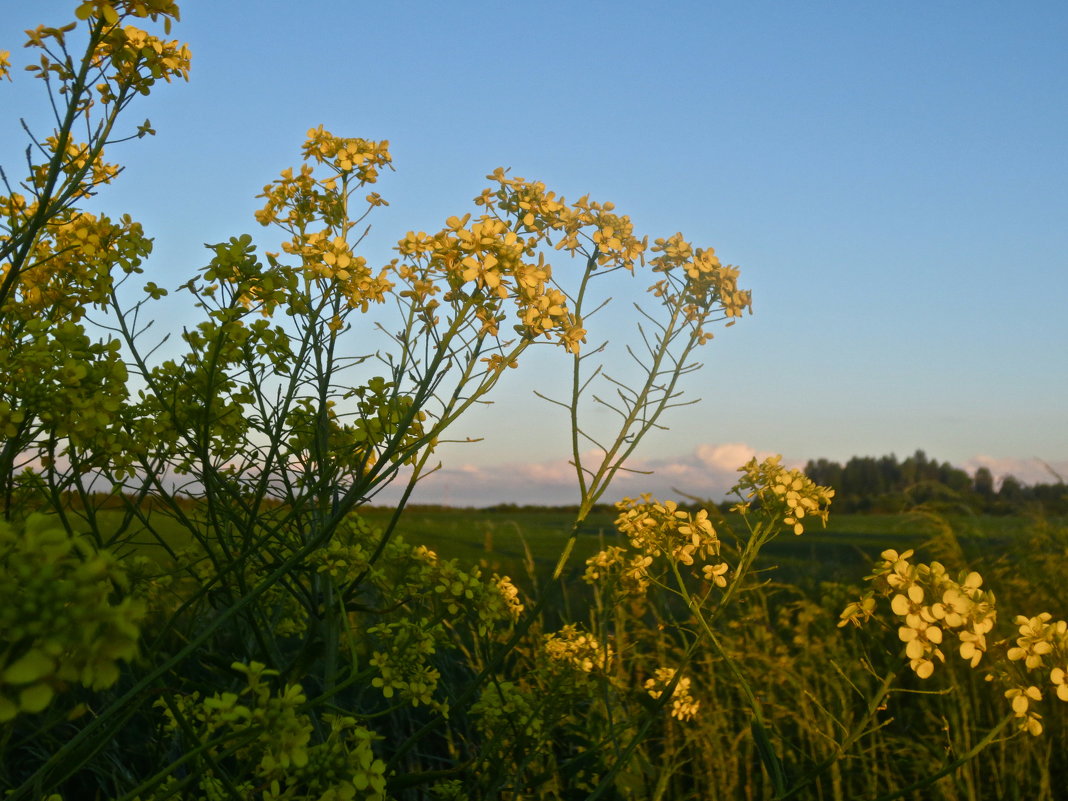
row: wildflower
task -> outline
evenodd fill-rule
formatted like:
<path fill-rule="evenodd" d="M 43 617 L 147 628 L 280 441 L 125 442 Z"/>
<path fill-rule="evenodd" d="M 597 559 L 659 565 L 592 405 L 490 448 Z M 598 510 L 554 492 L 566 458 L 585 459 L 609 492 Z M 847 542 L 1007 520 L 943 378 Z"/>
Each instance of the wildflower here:
<path fill-rule="evenodd" d="M 1056 667 L 1050 671 L 1050 679 L 1055 688 L 1056 696 L 1063 701 L 1068 702 L 1068 673 L 1064 668 Z"/>
<path fill-rule="evenodd" d="M 804 531 L 806 517 L 815 517 L 825 525 L 829 514 L 828 508 L 834 496 L 834 489 L 818 486 L 801 471 L 787 469 L 780 464 L 781 456 L 772 456 L 759 463 L 755 458 L 739 469 L 744 475 L 731 491 L 743 498 L 743 506 L 748 507 L 755 501 L 759 501 L 762 507 L 772 512 L 798 536 Z"/>
<path fill-rule="evenodd" d="M 892 612 L 903 619 L 899 632 L 900 639 L 906 643 L 906 653 L 912 669 L 922 678 L 930 677 L 936 661 L 945 661 L 940 647 L 946 633 L 955 633 L 960 640 L 959 655 L 976 668 L 987 650 L 986 635 L 992 630 L 996 617 L 993 595 L 981 589 L 982 577 L 978 572 L 962 572 L 955 581 L 940 562 L 912 564 L 909 560 L 913 554 L 911 550 L 900 553 L 894 550 L 885 550 L 868 579 L 874 582 L 877 589 L 890 598 Z M 868 595 L 870 604 L 867 614 L 856 604 L 852 604 L 843 612 L 841 625 L 869 618 L 875 604 Z M 1026 655 L 1022 649 L 1017 659 Z"/>
<path fill-rule="evenodd" d="M 567 624 L 559 632 L 545 636 L 544 650 L 552 661 L 565 663 L 582 672 L 589 673 L 596 669 L 602 671 L 606 670 L 614 655 L 610 646 L 601 644 L 592 634 L 582 632 L 574 624 Z"/>
<path fill-rule="evenodd" d="M 616 528 L 630 540 L 631 545 L 646 557 L 652 558 L 665 554 L 674 561 L 689 566 L 694 565 L 697 559 L 703 564 L 719 554 L 720 542 L 705 509 L 692 514 L 679 508 L 674 501 L 660 502 L 644 494 L 639 500 L 625 498 L 615 505 L 620 512 L 615 521 Z"/>
<path fill-rule="evenodd" d="M 716 586 L 723 588 L 727 586 L 727 581 L 726 574 L 729 568 L 725 561 L 715 565 L 707 564 L 703 566 L 702 571 L 704 579 L 711 582 Z"/>
<path fill-rule="evenodd" d="M 982 580 L 978 573 L 972 571 L 961 588 L 951 587 L 943 592 L 941 602 L 932 605 L 931 612 L 937 618 L 945 621 L 946 625 L 952 628 L 960 628 L 969 617 L 975 605 L 971 598 L 966 594 L 969 589 L 977 589 Z"/>
<path fill-rule="evenodd" d="M 612 546 L 586 559 L 586 570 L 583 576 L 583 580 L 590 584 L 594 584 L 597 580 L 606 578 L 614 572 L 617 572 L 624 563 L 624 549 L 617 546 Z"/>
<path fill-rule="evenodd" d="M 976 668 L 982 656 L 987 651 L 986 635 L 969 631 L 961 631 L 958 635 L 961 641 L 959 649 L 959 656 L 969 662 L 970 667 Z"/>
<path fill-rule="evenodd" d="M 1035 736 L 1041 735 L 1043 728 L 1041 721 L 1041 716 L 1030 708 L 1031 702 L 1042 701 L 1042 695 L 1040 689 L 1034 685 L 1020 688 L 1013 688 L 1005 691 L 1005 697 L 1010 700 L 1014 714 L 1019 720 L 1019 725 L 1021 729 Z"/>
<path fill-rule="evenodd" d="M 922 679 L 927 678 L 934 672 L 934 658 L 944 662 L 944 654 L 937 646 L 943 641 L 943 632 L 939 627 L 925 624 L 922 620 L 917 620 L 915 625 L 907 625 L 899 628 L 899 638 L 906 643 L 906 655 L 910 661 L 910 668 Z"/>
<path fill-rule="evenodd" d="M 524 606 L 519 597 L 519 591 L 508 576 L 499 577 L 495 574 L 492 579 L 492 583 L 496 588 L 500 594 L 508 611 L 509 616 L 514 620 L 518 620 L 524 609 Z"/>
<path fill-rule="evenodd" d="M 694 699 L 690 691 L 691 681 L 688 677 L 680 676 L 671 696 L 672 704 L 671 716 L 681 721 L 691 720 L 700 708 L 700 702 Z M 653 699 L 658 699 L 675 678 L 676 670 L 671 668 L 658 668 L 654 677 L 647 680 L 643 686 Z"/>
<path fill-rule="evenodd" d="M 874 611 L 876 604 L 874 597 L 870 593 L 857 601 L 848 604 L 840 615 L 840 620 L 837 627 L 843 627 L 850 623 L 858 627 L 864 622 L 870 619 Z"/>
<path fill-rule="evenodd" d="M 1023 660 L 1027 668 L 1036 668 L 1042 665 L 1044 656 L 1053 652 L 1053 638 L 1063 637 L 1068 629 L 1066 621 L 1060 620 L 1048 626 L 1053 615 L 1045 612 L 1035 617 L 1017 616 L 1014 620 L 1021 636 L 1016 639 L 1017 646 L 1009 649 L 1007 654 L 1009 659 L 1014 661 Z"/>
<path fill-rule="evenodd" d="M 101 17 L 108 25 L 115 25 L 119 20 L 119 16 L 114 7 L 114 3 L 107 0 L 87 0 L 83 2 L 75 9 L 75 16 L 79 19 L 85 20 L 93 16 Z"/>

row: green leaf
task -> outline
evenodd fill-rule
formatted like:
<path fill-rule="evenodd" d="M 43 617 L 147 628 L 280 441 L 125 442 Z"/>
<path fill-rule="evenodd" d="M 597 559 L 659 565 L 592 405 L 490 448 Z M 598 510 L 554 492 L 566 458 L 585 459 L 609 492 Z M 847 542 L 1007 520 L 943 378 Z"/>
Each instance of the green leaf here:
<path fill-rule="evenodd" d="M 5 682 L 12 684 L 29 684 L 49 675 L 54 671 L 55 665 L 52 659 L 37 649 L 32 649 L 7 668 L 3 674 Z"/>
<path fill-rule="evenodd" d="M 19 699 L 22 710 L 27 712 L 34 713 L 39 712 L 45 708 L 51 701 L 54 696 L 54 692 L 52 688 L 45 684 L 38 684 L 21 691 Z"/>

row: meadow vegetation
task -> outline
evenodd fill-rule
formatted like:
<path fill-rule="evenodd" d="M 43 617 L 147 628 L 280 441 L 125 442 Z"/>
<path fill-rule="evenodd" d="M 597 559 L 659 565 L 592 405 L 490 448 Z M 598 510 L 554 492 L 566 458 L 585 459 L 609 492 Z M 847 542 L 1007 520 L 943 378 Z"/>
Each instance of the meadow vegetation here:
<path fill-rule="evenodd" d="M 210 246 L 207 264 L 176 289 L 141 279 L 153 243 L 134 219 L 86 211 L 86 201 L 120 176 L 103 152 L 153 129 L 126 123 L 139 97 L 189 75 L 189 48 L 168 38 L 180 11 L 174 0 L 91 0 L 73 4 L 74 22 L 28 31 L 32 77 L 40 80 L 55 128 L 31 136 L 21 180 L 4 170 L 0 217 L 0 781 L 6 799 L 153 801 L 176 798 L 337 801 L 342 799 L 1051 798 L 1065 783 L 1068 624 L 1056 617 L 1068 551 L 1063 526 L 1036 518 L 998 551 L 929 508 L 902 520 L 904 536 L 858 563 L 853 579 L 819 573 L 834 490 L 773 458 L 741 465 L 730 510 L 645 496 L 615 500 L 608 490 L 645 435 L 669 417 L 716 326 L 742 319 L 752 304 L 735 268 L 677 234 L 648 242 L 611 203 L 561 198 L 542 184 L 495 169 L 471 211 L 447 218 L 440 230 L 404 232 L 389 263 L 373 266 L 361 252 L 369 218 L 388 201 L 375 187 L 392 164 L 388 143 L 309 130 L 298 164 L 264 186 L 257 221 L 279 239 L 262 254 L 248 233 Z M 498 519 L 492 528 L 406 506 L 452 426 L 535 348 L 555 347 L 573 381 L 556 403 L 569 424 L 579 503 L 538 534 L 529 520 Z M 614 379 L 598 317 L 620 279 L 645 281 L 649 299 L 634 312 L 637 381 Z M 174 343 L 153 338 L 153 309 L 173 290 L 200 316 Z M 396 508 L 375 507 L 376 493 L 395 481 L 408 488 Z M 592 425 L 592 404 L 613 412 L 613 427 Z M 0 79 L 10 78 L 11 53 L 0 51 Z"/>

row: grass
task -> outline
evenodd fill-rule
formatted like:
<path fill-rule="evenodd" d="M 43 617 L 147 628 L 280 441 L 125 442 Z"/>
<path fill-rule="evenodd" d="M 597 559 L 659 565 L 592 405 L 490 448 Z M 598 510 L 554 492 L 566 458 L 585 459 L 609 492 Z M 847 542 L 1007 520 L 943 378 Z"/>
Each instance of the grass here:
<path fill-rule="evenodd" d="M 494 569 L 517 578 L 528 574 L 532 566 L 539 579 L 554 566 L 573 525 L 573 515 L 567 507 L 465 508 L 409 506 L 398 524 L 397 533 L 410 543 L 427 545 L 441 555 L 468 564 L 486 560 Z M 768 567 L 775 567 L 776 580 L 804 583 L 815 580 L 858 583 L 879 553 L 888 548 L 918 550 L 939 531 L 932 521 L 916 514 L 832 514 L 826 528 L 813 527 L 798 537 L 784 534 L 764 548 L 764 563 Z M 979 553 L 1007 545 L 1025 532 L 1030 521 L 1022 516 L 1007 517 L 954 515 L 948 519 L 970 550 Z M 613 526 L 614 512 L 602 509 L 594 511 L 582 527 L 568 567 L 573 575 L 581 574 L 586 558 L 620 539 Z M 176 550 L 191 544 L 189 532 L 169 516 L 156 511 L 147 517 L 155 532 Z M 132 538 L 140 553 L 164 564 L 170 560 L 152 535 L 135 520 L 132 530 L 145 532 Z M 360 512 L 373 527 L 385 528 L 394 511 L 387 507 L 366 507 Z M 107 537 L 119 529 L 124 515 L 118 510 L 99 511 L 101 530 Z M 722 531 L 744 532 L 746 526 L 740 515 L 728 514 Z M 528 565 L 528 552 L 534 562 Z"/>
<path fill-rule="evenodd" d="M 484 559 L 513 576 L 524 574 L 527 547 L 540 574 L 554 566 L 572 526 L 572 519 L 567 509 L 551 508 L 490 509 L 424 508 L 409 508 L 398 525 L 398 533 L 410 542 L 426 545 L 445 557 L 469 563 Z M 832 513 L 827 528 L 810 528 L 802 536 L 782 535 L 765 548 L 764 564 L 778 567 L 776 579 L 794 582 L 814 579 L 858 584 L 880 552 L 891 547 L 900 551 L 910 548 L 918 550 L 939 532 L 934 522 L 916 514 L 836 514 Z M 1027 517 L 951 516 L 950 522 L 971 550 L 987 551 L 1023 533 L 1029 524 Z M 581 573 L 585 560 L 606 545 L 619 541 L 610 511 L 595 512 L 583 526 L 569 564 L 572 573 Z M 375 525 L 384 526 L 393 510 L 372 507 L 362 514 Z M 745 526 L 740 514 L 725 517 L 730 530 L 743 533 Z"/>
<path fill-rule="evenodd" d="M 1001 693 L 952 657 L 929 682 L 918 681 L 904 668 L 896 631 L 872 625 L 865 631 L 836 628 L 837 614 L 861 587 L 874 559 L 883 549 L 915 549 L 927 561 L 951 540 L 960 546 L 963 558 L 1008 558 L 1009 573 L 991 568 L 990 582 L 1015 610 L 1061 612 L 1056 606 L 1065 572 L 1029 546 L 1035 522 L 1025 517 L 950 516 L 956 536 L 937 541 L 942 525 L 923 515 L 832 514 L 826 530 L 816 526 L 797 537 L 785 533 L 766 547 L 759 566 L 768 584 L 748 588 L 734 609 L 718 622 L 718 630 L 761 697 L 761 703 L 791 776 L 797 777 L 829 756 L 831 743 L 859 721 L 879 676 L 899 672 L 898 688 L 886 700 L 876 726 L 798 798 L 874 798 L 940 771 L 949 759 L 968 751 L 980 733 L 991 730 L 1007 707 Z M 655 797 L 654 788 L 664 789 L 662 797 L 757 798 L 770 793 L 753 741 L 745 736 L 751 711 L 719 657 L 704 652 L 689 667 L 709 713 L 683 728 L 668 721 L 633 760 L 634 798 Z M 397 534 L 465 564 L 483 561 L 493 570 L 511 576 L 528 594 L 555 563 L 572 527 L 572 515 L 567 508 L 462 509 L 414 506 L 402 515 Z M 1058 786 L 1064 775 L 1065 710 L 1055 705 L 1044 711 L 1047 738 L 1018 738 L 986 751 L 982 757 L 909 797 L 977 801 L 990 798 L 1056 799 L 1047 788 Z M 577 579 L 588 556 L 616 540 L 611 509 L 600 509 L 580 529 L 561 606 L 544 609 L 538 624 L 550 632 L 568 621 L 591 619 L 590 614 L 619 616 L 619 632 L 627 624 L 631 646 L 653 643 L 649 662 L 633 668 L 636 683 L 658 664 L 680 659 L 680 645 L 659 622 L 677 609 L 669 602 L 636 611 L 593 605 L 594 591 Z M 175 549 L 190 543 L 189 533 L 168 516 L 155 511 L 146 520 Z M 137 522 L 131 528 L 135 552 L 158 557 L 166 553 Z M 100 532 L 106 537 L 118 532 L 124 517 L 119 510 L 99 512 Z M 560 731 L 580 744 L 591 719 L 582 711 Z M 373 506 L 360 511 L 373 527 L 385 527 L 394 510 Z M 745 531 L 741 516 L 728 514 L 719 530 Z M 1020 589 L 1007 581 L 1019 571 Z M 1035 579 L 1048 572 L 1048 586 Z"/>

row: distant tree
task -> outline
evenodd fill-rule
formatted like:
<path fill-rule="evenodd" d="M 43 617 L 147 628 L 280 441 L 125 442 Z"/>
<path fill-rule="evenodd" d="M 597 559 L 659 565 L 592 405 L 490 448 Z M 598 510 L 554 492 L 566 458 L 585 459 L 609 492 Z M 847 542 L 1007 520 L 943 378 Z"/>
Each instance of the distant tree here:
<path fill-rule="evenodd" d="M 877 462 L 873 457 L 853 457 L 846 464 L 843 477 L 843 490 L 848 495 L 864 498 L 871 498 L 882 494 L 886 488 L 883 483 Z"/>
<path fill-rule="evenodd" d="M 938 469 L 938 481 L 955 492 L 962 495 L 967 495 L 972 491 L 973 481 L 972 477 L 965 471 L 959 468 L 954 467 L 948 462 L 943 462 Z"/>
<path fill-rule="evenodd" d="M 994 479 L 991 471 L 986 467 L 980 467 L 975 471 L 973 487 L 975 492 L 984 499 L 990 499 L 994 497 L 995 493 Z"/>
<path fill-rule="evenodd" d="M 890 455 L 881 457 L 878 461 L 878 468 L 881 478 L 881 483 L 884 488 L 889 491 L 899 491 L 904 487 L 901 467 L 895 454 Z"/>
<path fill-rule="evenodd" d="M 840 489 L 842 485 L 843 468 L 839 463 L 830 461 L 823 457 L 815 461 L 809 460 L 804 469 L 806 475 L 819 485 L 836 487 Z"/>
<path fill-rule="evenodd" d="M 1015 504 L 1024 500 L 1025 493 L 1024 488 L 1020 481 L 1011 474 L 1005 476 L 1002 480 L 998 495 L 999 500 L 1011 504 Z"/>

